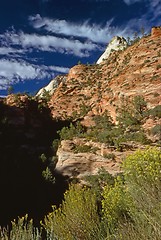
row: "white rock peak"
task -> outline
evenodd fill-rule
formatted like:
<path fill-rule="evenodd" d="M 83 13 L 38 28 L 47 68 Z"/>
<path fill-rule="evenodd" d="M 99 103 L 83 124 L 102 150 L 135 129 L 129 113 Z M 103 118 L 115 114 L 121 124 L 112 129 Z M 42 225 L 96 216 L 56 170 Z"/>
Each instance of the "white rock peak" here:
<path fill-rule="evenodd" d="M 51 81 L 50 82 L 47 86 L 46 86 L 40 89 L 36 95 L 37 96 L 42 97 L 44 92 L 45 91 L 49 92 L 51 95 L 54 91 L 54 90 L 57 86 L 57 81 L 56 83 L 55 79 Z"/>
<path fill-rule="evenodd" d="M 128 45 L 126 39 L 122 37 L 116 36 L 115 37 L 114 36 L 108 45 L 105 51 L 98 60 L 97 63 L 97 64 L 101 64 L 99 63 L 103 62 L 103 60 L 107 59 L 112 51 L 115 51 L 124 50 L 127 46 Z"/>
<path fill-rule="evenodd" d="M 64 75 L 58 75 L 58 76 L 54 78 L 54 79 L 50 81 L 48 85 L 40 89 L 36 95 L 37 96 L 41 98 L 42 96 L 43 98 L 44 92 L 44 91 L 48 92 L 51 96 L 52 95 L 58 86 L 61 82 L 66 80 L 66 76 Z"/>

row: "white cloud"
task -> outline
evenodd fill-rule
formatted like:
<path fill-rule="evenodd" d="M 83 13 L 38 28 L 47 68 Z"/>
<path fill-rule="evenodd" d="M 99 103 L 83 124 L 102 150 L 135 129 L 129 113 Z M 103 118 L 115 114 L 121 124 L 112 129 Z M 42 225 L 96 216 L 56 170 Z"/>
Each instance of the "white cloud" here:
<path fill-rule="evenodd" d="M 5 81 L 14 82 L 16 82 L 26 80 L 34 79 L 36 78 L 41 79 L 48 76 L 47 72 L 44 72 L 42 68 L 41 70 L 41 67 L 34 65 L 28 63 L 23 61 L 19 61 L 6 59 L 2 59 L 1 61 L 0 59 L 0 79 L 4 81 L 5 78 Z"/>
<path fill-rule="evenodd" d="M 24 50 L 20 49 L 12 48 L 13 47 L 8 47 L 2 46 L 4 47 L 0 47 L 0 55 L 5 55 L 16 54 L 20 54 L 24 53 Z"/>
<path fill-rule="evenodd" d="M 23 81 L 36 79 L 40 80 L 46 78 L 52 79 L 55 75 L 54 71 L 55 72 L 60 72 L 64 73 L 68 72 L 69 69 L 64 67 L 54 66 L 47 66 L 43 65 L 37 66 L 39 65 L 30 64 L 27 62 L 23 61 L 19 61 L 6 59 L 2 59 L 1 61 L 0 59 L 0 89 L 6 89 L 8 85 L 16 83 L 20 81 Z"/>
<path fill-rule="evenodd" d="M 61 34 L 67 36 L 71 36 L 75 37 L 86 38 L 93 42 L 102 43 L 107 43 L 107 39 L 108 35 L 112 33 L 114 30 L 118 30 L 112 27 L 111 28 L 111 24 L 113 20 L 114 19 L 109 20 L 104 27 L 100 25 L 96 24 L 89 25 L 88 21 L 87 21 L 81 24 L 82 23 L 75 23 L 69 22 L 65 20 L 55 20 L 47 18 L 43 18 L 38 14 L 35 16 L 30 16 L 29 18 L 30 22 L 34 28 L 39 29 L 43 28 L 44 29 L 51 33 L 57 34 Z"/>
<path fill-rule="evenodd" d="M 87 21 L 82 23 L 68 22 L 70 21 L 55 19 L 57 20 L 47 18 L 43 18 L 38 14 L 34 16 L 29 17 L 30 22 L 33 27 L 38 30 L 45 30 L 49 32 L 47 33 L 53 34 L 57 34 L 68 37 L 73 37 L 78 39 L 85 38 L 93 43 L 97 43 L 97 46 L 100 46 L 100 44 L 106 44 L 110 41 L 112 37 L 117 35 L 132 38 L 135 31 L 139 32 L 142 27 L 144 27 L 146 33 L 148 33 L 154 22 L 158 22 L 161 16 L 161 7 L 160 0 L 152 0 L 154 1 L 147 0 L 146 5 L 148 10 L 138 19 L 132 18 L 125 24 L 118 26 L 112 26 L 114 19 L 108 20 L 104 26 L 97 24 L 91 24 Z M 124 0 L 128 5 L 132 4 L 136 2 L 142 2 L 145 0 Z"/>
<path fill-rule="evenodd" d="M 139 21 L 135 19 L 129 20 L 129 22 L 124 25 L 117 27 L 119 26 L 112 26 L 113 19 L 107 21 L 105 25 L 103 26 L 96 24 L 91 24 L 87 21 L 81 24 L 79 23 L 75 23 L 69 22 L 65 20 L 55 20 L 47 18 L 42 18 L 39 14 L 35 16 L 32 16 L 29 18 L 31 23 L 33 27 L 39 30 L 44 29 L 51 33 L 57 34 L 61 34 L 69 37 L 80 38 L 86 38 L 93 43 L 97 43 L 97 47 L 98 47 L 102 44 L 107 44 L 112 38 L 113 37 L 117 35 L 120 36 L 128 37 L 128 36 L 132 37 L 135 28 L 140 25 Z"/>
<path fill-rule="evenodd" d="M 67 73 L 69 70 L 69 68 L 64 67 L 60 66 L 62 67 L 58 66 L 51 66 L 46 68 L 49 69 L 47 70 L 54 71 L 62 73 Z"/>
<path fill-rule="evenodd" d="M 29 51 L 36 50 L 42 51 L 57 52 L 68 54 L 72 54 L 80 57 L 84 57 L 89 56 L 89 52 L 98 48 L 99 47 L 95 44 L 90 42 L 82 42 L 76 39 L 76 40 L 64 38 L 62 38 L 50 35 L 27 34 L 26 34 L 22 32 L 18 33 L 12 32 L 6 32 L 3 36 L 8 44 L 9 45 L 15 46 L 19 46 L 19 47 Z"/>
<path fill-rule="evenodd" d="M 156 7 L 158 7 L 159 4 L 161 4 L 161 1 L 159 0 L 151 0 L 150 2 L 151 6 Z"/>

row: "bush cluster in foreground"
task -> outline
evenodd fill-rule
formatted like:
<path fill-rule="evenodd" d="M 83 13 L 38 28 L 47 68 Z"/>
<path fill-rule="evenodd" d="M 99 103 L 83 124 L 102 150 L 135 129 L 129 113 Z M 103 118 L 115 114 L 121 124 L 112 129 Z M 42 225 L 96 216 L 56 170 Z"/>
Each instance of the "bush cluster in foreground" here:
<path fill-rule="evenodd" d="M 156 240 L 161 239 L 161 201 L 161 153 L 160 149 L 154 148 L 150 148 L 143 151 L 139 150 L 127 157 L 123 164 L 123 174 L 113 177 L 104 171 L 100 172 L 99 176 L 92 176 L 89 180 L 91 187 L 83 187 L 76 184 L 71 186 L 64 196 L 64 200 L 59 208 L 53 207 L 53 211 L 47 215 L 41 224 L 41 229 L 35 229 L 33 226 L 33 222 L 27 220 L 27 216 L 16 221 L 12 222 L 12 227 L 10 232 L 4 229 L 0 229 L 0 239 L 4 240 L 8 239 L 15 240 L 23 239 L 24 240 L 50 239 L 57 240 L 89 240 L 93 239 L 104 240 L 126 240 L 137 239 L 149 240 L 151 239 Z M 41 235 L 45 230 L 45 237 Z"/>

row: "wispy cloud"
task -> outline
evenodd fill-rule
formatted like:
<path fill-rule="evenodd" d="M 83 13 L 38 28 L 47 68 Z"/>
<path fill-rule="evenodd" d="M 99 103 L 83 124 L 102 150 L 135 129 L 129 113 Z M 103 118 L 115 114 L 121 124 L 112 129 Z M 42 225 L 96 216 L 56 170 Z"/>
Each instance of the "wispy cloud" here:
<path fill-rule="evenodd" d="M 3 34 L 0 35 L 0 45 L 1 43 L 0 52 L 1 57 L 0 62 L 0 90 L 7 89 L 8 85 L 29 80 L 37 80 L 52 79 L 59 73 L 67 73 L 69 70 L 69 68 L 62 66 L 53 66 L 43 65 L 38 61 L 33 61 L 36 59 L 29 59 L 29 53 L 41 52 L 41 55 L 43 51 L 54 52 L 59 52 L 67 54 L 71 54 L 79 56 L 88 56 L 90 51 L 97 47 L 95 44 L 91 44 L 88 42 L 83 43 L 77 40 L 72 40 L 64 38 L 59 38 L 55 36 L 47 35 L 30 34 L 26 34 L 23 32 L 17 32 L 13 29 L 12 31 L 7 31 Z"/>
<path fill-rule="evenodd" d="M 28 63 L 23 61 L 19 61 L 6 59 L 2 59 L 1 61 L 0 59 L 0 80 L 4 80 L 5 78 L 5 82 L 11 82 L 9 83 L 16 82 L 25 80 L 36 79 L 36 78 L 41 79 L 45 77 L 48 74 L 44 72 L 41 67 L 34 65 Z M 2 85 L 2 82 L 1 83 Z"/>
<path fill-rule="evenodd" d="M 54 72 L 64 73 L 68 72 L 69 69 L 64 67 L 54 66 L 37 65 L 31 64 L 27 62 L 21 60 L 21 61 L 7 59 L 3 59 L 1 60 L 0 61 L 0 90 L 5 89 L 6 89 L 8 85 L 16 83 L 20 81 L 32 80 L 35 79 L 40 80 L 45 78 L 52 79 L 54 76 L 55 78 Z"/>
<path fill-rule="evenodd" d="M 70 69 L 66 67 L 54 66 L 47 66 L 47 68 L 46 66 L 47 70 L 53 71 L 61 73 L 67 73 L 69 70 Z"/>
<path fill-rule="evenodd" d="M 18 33 L 14 32 L 6 32 L 3 36 L 8 45 L 22 47 L 20 48 L 31 50 L 29 51 L 36 50 L 40 51 L 57 52 L 67 54 L 72 54 L 76 56 L 82 57 L 86 57 L 89 56 L 89 52 L 98 48 L 99 47 L 95 44 L 88 41 L 84 42 L 82 42 L 77 39 L 76 40 L 58 37 L 50 35 L 27 34 L 23 32 Z"/>
<path fill-rule="evenodd" d="M 55 19 L 51 19 L 46 17 L 42 17 L 38 14 L 34 16 L 29 17 L 30 24 L 36 29 L 40 31 L 45 30 L 50 34 L 54 34 L 65 37 L 73 37 L 77 39 L 82 39 L 84 38 L 94 43 L 101 44 L 106 44 L 113 36 L 118 35 L 125 36 L 123 37 L 132 36 L 133 31 L 139 31 L 142 26 L 148 31 L 154 25 L 152 23 L 159 24 L 161 15 L 161 0 L 122 0 L 122 1 L 129 6 L 135 3 L 143 3 L 146 9 L 145 13 L 136 18 L 132 18 L 127 22 L 120 25 L 114 25 L 115 17 L 107 21 L 106 24 L 92 24 L 87 20 L 81 23 L 76 22 L 72 22 L 65 20 Z M 92 1 L 99 2 L 103 0 L 94 0 Z"/>
<path fill-rule="evenodd" d="M 19 54 L 24 54 L 25 52 L 25 51 L 21 49 L 11 48 L 13 47 L 8 47 L 2 46 L 4 47 L 0 47 L 0 55 L 6 55 L 4 56 L 8 55 L 6 56 L 13 54 L 14 54 L 14 57 L 16 53 L 16 55 Z"/>
<path fill-rule="evenodd" d="M 30 16 L 29 19 L 32 26 L 36 29 L 44 29 L 48 31 L 49 33 L 60 34 L 64 36 L 76 37 L 85 38 L 93 42 L 102 43 L 107 43 L 107 36 L 115 31 L 119 30 L 115 27 L 114 29 L 111 25 L 113 19 L 107 21 L 105 26 L 100 25 L 96 24 L 90 24 L 86 21 L 82 23 L 75 23 L 64 20 L 58 20 L 60 19 L 55 20 L 47 18 L 43 18 L 38 14 L 35 16 Z"/>

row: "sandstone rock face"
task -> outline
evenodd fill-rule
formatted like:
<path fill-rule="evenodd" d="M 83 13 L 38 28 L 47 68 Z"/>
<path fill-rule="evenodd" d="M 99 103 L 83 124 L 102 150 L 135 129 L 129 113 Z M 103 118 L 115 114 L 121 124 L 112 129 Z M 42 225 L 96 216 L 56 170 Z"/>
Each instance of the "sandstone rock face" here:
<path fill-rule="evenodd" d="M 161 36 L 161 27 L 153 27 L 151 33 L 152 37 L 156 37 Z"/>
<path fill-rule="evenodd" d="M 83 73 L 83 72 L 87 70 L 87 66 L 82 64 L 79 64 L 73 67 L 69 70 L 68 79 L 70 79 L 74 78 L 79 77 L 79 75 Z"/>
<path fill-rule="evenodd" d="M 122 99 L 129 98 L 129 100 L 138 95 L 143 96 L 148 105 L 148 108 L 152 108 L 161 103 L 161 83 L 160 79 L 161 73 L 161 43 L 159 35 L 157 37 L 150 35 L 143 38 L 131 46 L 127 47 L 124 51 L 116 51 L 112 52 L 107 59 L 101 62 L 101 64 L 85 65 L 77 65 L 70 70 L 65 82 L 61 82 L 52 95 L 49 105 L 50 106 L 53 118 L 57 118 L 64 119 L 73 117 L 73 118 L 78 119 L 79 114 L 84 120 L 85 126 L 90 126 L 93 115 L 100 115 L 107 109 L 115 122 L 116 118 L 116 109 L 122 104 Z"/>
<path fill-rule="evenodd" d="M 85 139 L 79 138 L 75 138 L 72 140 L 62 140 L 57 152 L 58 160 L 55 170 L 60 173 L 64 176 L 71 178 L 76 178 L 80 180 L 80 181 L 84 181 L 84 177 L 97 174 L 102 167 L 111 174 L 115 175 L 121 172 L 121 163 L 128 155 L 133 153 L 137 148 L 145 148 L 145 146 L 131 142 L 125 145 L 126 150 L 121 152 L 112 147 L 110 147 L 104 143 L 88 141 Z M 81 153 L 83 152 L 75 153 L 73 148 L 78 145 L 86 145 L 98 149 L 94 152 L 87 152 Z"/>
<path fill-rule="evenodd" d="M 58 160 L 55 170 L 61 173 L 62 175 L 70 177 L 75 177 L 78 179 L 82 180 L 85 176 L 97 174 L 100 169 L 102 167 L 110 173 L 114 175 L 120 172 L 121 172 L 121 166 L 120 168 L 121 158 L 126 153 L 114 152 L 116 153 L 110 156 L 114 156 L 117 158 L 107 158 L 106 156 L 110 155 L 112 153 L 112 149 L 109 148 L 100 143 L 88 142 L 87 143 L 85 139 L 79 139 L 77 138 L 72 141 L 70 140 L 63 140 L 57 152 Z M 97 147 L 99 149 L 94 153 L 89 152 L 81 153 L 74 153 L 73 148 L 73 147 L 78 144 L 86 144 L 89 146 Z M 100 154 L 103 153 L 102 155 Z"/>
<path fill-rule="evenodd" d="M 98 64 L 102 63 L 105 59 L 107 59 L 112 51 L 116 51 L 123 50 L 127 47 L 127 43 L 125 38 L 117 36 L 115 36 L 108 45 L 105 51 L 98 60 L 97 63 Z"/>
<path fill-rule="evenodd" d="M 26 105 L 28 102 L 28 96 L 26 95 L 21 95 L 17 96 L 13 94 L 9 94 L 11 95 L 8 95 L 5 99 L 6 104 L 10 106 L 15 106 L 19 107 L 19 104 L 20 102 Z"/>
<path fill-rule="evenodd" d="M 58 76 L 52 80 L 50 82 L 48 85 L 40 89 L 36 95 L 36 96 L 41 97 L 43 96 L 44 92 L 45 91 L 46 91 L 51 95 L 53 94 L 55 90 L 62 81 L 65 81 L 66 77 L 61 75 Z"/>

